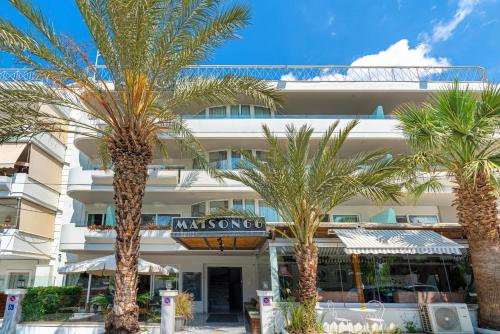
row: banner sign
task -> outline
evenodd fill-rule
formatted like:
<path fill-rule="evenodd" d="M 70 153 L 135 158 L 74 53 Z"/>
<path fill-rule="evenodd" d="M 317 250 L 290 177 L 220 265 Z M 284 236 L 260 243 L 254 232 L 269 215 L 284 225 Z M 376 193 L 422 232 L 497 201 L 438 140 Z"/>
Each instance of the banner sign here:
<path fill-rule="evenodd" d="M 231 235 L 262 236 L 266 236 L 266 228 L 264 220 L 251 220 L 239 217 L 227 217 L 211 218 L 200 222 L 198 217 L 174 217 L 172 220 L 172 237 L 179 236 L 218 236 Z"/>

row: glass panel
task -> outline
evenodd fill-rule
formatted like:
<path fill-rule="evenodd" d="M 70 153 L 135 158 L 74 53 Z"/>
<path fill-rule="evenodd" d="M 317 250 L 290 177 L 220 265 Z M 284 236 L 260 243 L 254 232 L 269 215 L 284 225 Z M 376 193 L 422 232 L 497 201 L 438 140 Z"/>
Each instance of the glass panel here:
<path fill-rule="evenodd" d="M 205 202 L 201 202 L 191 206 L 191 216 L 194 217 L 201 217 L 205 215 L 206 213 L 206 207 Z"/>
<path fill-rule="evenodd" d="M 240 153 L 238 152 L 232 151 L 231 160 L 231 165 L 232 169 L 239 169 L 240 167 L 241 161 L 244 161 L 244 159 Z M 250 153 L 249 149 L 248 151 L 244 151 Z"/>
<path fill-rule="evenodd" d="M 156 214 L 141 214 L 141 226 L 145 226 L 154 225 L 156 224 Z"/>
<path fill-rule="evenodd" d="M 238 118 L 240 115 L 240 106 L 238 105 L 234 105 L 230 107 L 231 117 L 236 118 Z"/>
<path fill-rule="evenodd" d="M 250 117 L 251 113 L 250 109 L 250 105 L 241 105 L 240 111 L 240 115 L 243 117 Z"/>
<path fill-rule="evenodd" d="M 215 152 L 210 152 L 209 155 L 209 162 L 212 167 L 219 169 L 227 169 L 228 164 L 227 163 L 227 151 L 219 151 Z"/>
<path fill-rule="evenodd" d="M 183 291 L 186 292 L 190 293 L 193 297 L 193 301 L 201 301 L 201 272 L 183 272 L 182 275 Z"/>
<path fill-rule="evenodd" d="M 220 201 L 210 201 L 210 212 L 216 211 L 220 209 L 227 209 L 229 208 L 228 201 L 226 200 L 222 200 Z"/>
<path fill-rule="evenodd" d="M 242 210 L 240 211 L 244 210 L 243 200 L 233 200 L 233 209 L 238 210 Z"/>
<path fill-rule="evenodd" d="M 3 229 L 16 228 L 17 224 L 18 214 L 17 216 L 18 199 L 0 199 L 0 227 Z"/>
<path fill-rule="evenodd" d="M 222 106 L 220 107 L 215 107 L 209 108 L 209 118 L 222 118 L 226 117 L 226 106 Z"/>
<path fill-rule="evenodd" d="M 245 210 L 250 213 L 255 213 L 255 201 L 253 200 L 245 200 Z"/>
<path fill-rule="evenodd" d="M 271 114 L 271 112 L 269 108 L 265 107 L 260 107 L 256 106 L 254 107 L 255 117 L 269 117 Z"/>
<path fill-rule="evenodd" d="M 180 217 L 180 215 L 178 214 L 158 214 L 157 217 L 157 225 L 162 226 L 169 226 L 171 225 L 172 217 Z"/>
<path fill-rule="evenodd" d="M 105 218 L 105 214 L 88 214 L 87 217 L 87 226 L 97 225 L 98 226 L 104 225 Z"/>
<path fill-rule="evenodd" d="M 257 150 L 256 153 L 256 159 L 260 161 L 265 161 L 267 160 L 267 156 L 268 152 L 267 151 L 263 151 Z"/>
<path fill-rule="evenodd" d="M 339 223 L 344 223 L 359 222 L 359 216 L 357 215 L 332 215 L 332 222 Z"/>
<path fill-rule="evenodd" d="M 282 221 L 281 216 L 280 218 L 276 210 L 268 205 L 265 201 L 260 200 L 259 203 L 259 215 L 263 217 L 264 217 L 265 221 L 268 222 L 278 222 Z"/>
<path fill-rule="evenodd" d="M 439 221 L 437 215 L 408 215 L 409 222 L 413 224 L 437 224 Z"/>
<path fill-rule="evenodd" d="M 408 220 L 406 215 L 397 215 L 396 218 L 396 222 L 399 223 L 408 223 Z"/>
<path fill-rule="evenodd" d="M 30 286 L 29 277 L 29 273 L 27 272 L 13 272 L 9 274 L 9 284 L 8 282 L 9 289 L 25 288 L 29 286 Z"/>

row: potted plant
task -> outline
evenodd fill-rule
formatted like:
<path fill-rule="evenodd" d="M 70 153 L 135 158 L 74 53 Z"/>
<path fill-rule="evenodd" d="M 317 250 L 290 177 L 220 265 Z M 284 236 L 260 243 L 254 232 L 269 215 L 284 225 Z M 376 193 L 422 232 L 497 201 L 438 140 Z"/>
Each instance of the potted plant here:
<path fill-rule="evenodd" d="M 193 311 L 192 298 L 191 294 L 184 292 L 180 292 L 176 298 L 175 307 L 176 314 L 175 321 L 175 331 L 181 331 L 185 324 L 186 320 L 190 320 L 193 319 Z"/>

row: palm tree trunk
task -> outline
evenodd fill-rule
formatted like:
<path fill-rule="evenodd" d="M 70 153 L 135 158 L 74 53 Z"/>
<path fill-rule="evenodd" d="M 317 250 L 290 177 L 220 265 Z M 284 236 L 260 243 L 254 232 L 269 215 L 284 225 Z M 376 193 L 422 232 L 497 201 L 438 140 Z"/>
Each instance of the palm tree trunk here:
<path fill-rule="evenodd" d="M 109 148 L 114 166 L 114 172 L 113 185 L 115 194 L 114 198 L 117 223 L 115 228 L 117 233 L 115 247 L 115 253 L 117 268 L 115 275 L 115 294 L 113 307 L 106 324 L 106 332 L 111 333 L 135 334 L 141 331 L 138 323 L 139 309 L 137 302 L 138 263 L 140 243 L 140 227 L 142 203 L 147 179 L 147 166 L 151 160 L 152 154 L 150 145 L 141 142 L 131 135 L 130 138 L 110 140 Z"/>
<path fill-rule="evenodd" d="M 491 185 L 484 176 L 478 175 L 475 186 L 467 185 L 461 185 L 454 189 L 456 195 L 455 204 L 457 209 L 459 221 L 466 231 L 476 287 L 479 310 L 479 326 L 496 329 L 500 329 L 500 293 L 498 289 L 500 285 L 500 221 L 498 217 L 497 201 Z"/>
<path fill-rule="evenodd" d="M 299 300 L 305 310 L 302 333 L 307 334 L 312 333 L 316 333 L 316 304 L 318 300 L 316 287 L 317 283 L 316 279 L 317 275 L 318 251 L 316 243 L 313 242 L 309 244 L 299 244 L 295 246 L 296 261 L 299 274 L 299 281 L 298 288 Z"/>

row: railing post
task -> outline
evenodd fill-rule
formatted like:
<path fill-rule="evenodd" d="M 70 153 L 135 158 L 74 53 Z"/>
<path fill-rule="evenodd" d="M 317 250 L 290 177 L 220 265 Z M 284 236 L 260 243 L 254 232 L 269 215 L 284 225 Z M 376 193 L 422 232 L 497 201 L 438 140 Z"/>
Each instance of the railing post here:
<path fill-rule="evenodd" d="M 1 329 L 0 334 L 16 334 L 16 327 L 17 323 L 21 320 L 22 311 L 21 302 L 25 295 L 27 291 L 26 289 L 8 289 L 4 292 L 7 295 L 5 311 L 4 315 Z"/>
<path fill-rule="evenodd" d="M 274 325 L 274 314 L 273 291 L 265 291 L 257 290 L 257 294 L 259 298 L 260 321 L 261 323 L 261 334 L 275 334 Z"/>
<path fill-rule="evenodd" d="M 160 334 L 173 334 L 175 331 L 175 300 L 179 292 L 175 290 L 160 290 L 159 293 L 161 297 L 161 315 Z"/>

